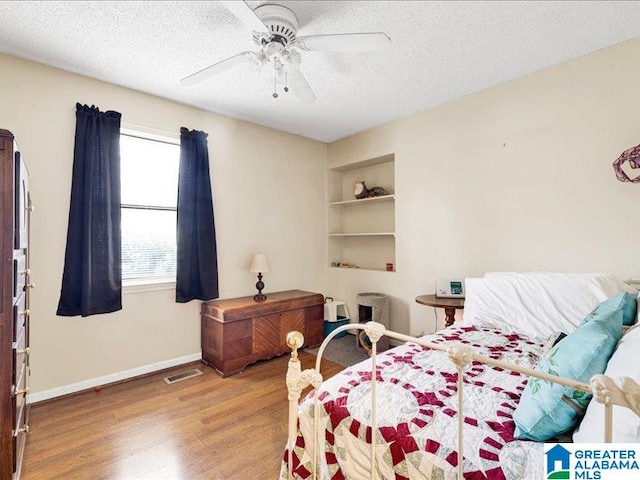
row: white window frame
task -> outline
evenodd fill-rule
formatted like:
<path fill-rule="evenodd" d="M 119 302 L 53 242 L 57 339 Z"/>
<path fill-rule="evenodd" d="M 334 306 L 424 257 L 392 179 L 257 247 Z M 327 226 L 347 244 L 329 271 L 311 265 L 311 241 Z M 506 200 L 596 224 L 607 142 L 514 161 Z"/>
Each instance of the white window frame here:
<path fill-rule="evenodd" d="M 122 279 L 123 294 L 127 294 L 167 290 L 175 290 L 176 279 L 175 276 L 159 276 L 157 277 L 146 277 Z M 123 122 L 119 133 L 122 135 L 148 140 L 161 142 L 180 146 L 180 135 L 176 134 L 138 125 L 127 124 Z"/>

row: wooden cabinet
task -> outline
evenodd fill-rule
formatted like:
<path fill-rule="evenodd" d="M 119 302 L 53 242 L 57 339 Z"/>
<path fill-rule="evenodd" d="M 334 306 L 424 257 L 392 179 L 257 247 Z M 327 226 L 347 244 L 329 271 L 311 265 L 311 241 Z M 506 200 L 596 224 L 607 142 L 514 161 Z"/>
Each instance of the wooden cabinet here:
<path fill-rule="evenodd" d="M 317 346 L 323 341 L 323 298 L 321 294 L 295 290 L 267 294 L 267 299 L 262 302 L 255 302 L 252 296 L 232 299 L 204 302 L 201 309 L 201 340 L 203 361 L 210 365 L 222 376 L 228 376 L 240 372 L 249 364 L 289 352 L 285 339 L 287 333 L 293 330 L 301 331 L 305 338 L 305 346 Z"/>
<path fill-rule="evenodd" d="M 29 179 L 26 167 L 11 133 L 5 130 L 0 130 L 0 176 L 2 184 L 2 194 L 0 198 L 0 209 L 3 227 L 0 243 L 0 249 L 2 253 L 0 282 L 2 295 L 0 310 L 0 480 L 7 480 L 19 477 L 21 460 L 28 426 L 28 408 L 27 401 L 29 372 L 29 292 L 33 285 L 30 280 L 29 257 L 29 223 L 31 207 L 29 192 Z"/>
<path fill-rule="evenodd" d="M 389 154 L 381 157 L 363 161 L 332 169 L 328 173 L 328 192 L 329 254 L 331 266 L 352 265 L 362 269 L 391 271 L 395 271 L 395 219 L 394 154 Z M 358 181 L 365 181 L 368 188 L 382 186 L 390 194 L 382 196 L 362 199 L 354 199 L 354 184 Z"/>

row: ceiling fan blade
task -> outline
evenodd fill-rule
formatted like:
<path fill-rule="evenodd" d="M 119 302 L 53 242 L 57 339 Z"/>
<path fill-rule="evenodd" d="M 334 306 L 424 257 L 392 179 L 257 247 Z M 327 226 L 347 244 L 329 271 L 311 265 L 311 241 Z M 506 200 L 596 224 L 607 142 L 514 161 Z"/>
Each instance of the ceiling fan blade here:
<path fill-rule="evenodd" d="M 299 70 L 295 69 L 287 69 L 288 85 L 291 90 L 297 96 L 299 100 L 306 104 L 311 104 L 316 100 L 316 96 L 309 85 L 305 78 Z"/>
<path fill-rule="evenodd" d="M 253 9 L 247 5 L 245 1 L 237 0 L 225 1 L 218 1 L 225 7 L 251 30 L 266 33 L 270 33 L 268 28 L 256 14 Z"/>
<path fill-rule="evenodd" d="M 181 84 L 188 86 L 194 85 L 208 78 L 235 66 L 245 63 L 250 63 L 255 54 L 252 52 L 246 51 L 248 52 L 243 52 L 212 65 L 182 79 Z"/>
<path fill-rule="evenodd" d="M 298 37 L 296 45 L 303 50 L 326 51 L 332 51 L 336 52 L 343 51 L 355 52 L 362 51 L 381 51 L 388 47 L 391 43 L 390 37 L 380 31 L 375 33 L 362 33 L 340 34 L 318 35 Z"/>

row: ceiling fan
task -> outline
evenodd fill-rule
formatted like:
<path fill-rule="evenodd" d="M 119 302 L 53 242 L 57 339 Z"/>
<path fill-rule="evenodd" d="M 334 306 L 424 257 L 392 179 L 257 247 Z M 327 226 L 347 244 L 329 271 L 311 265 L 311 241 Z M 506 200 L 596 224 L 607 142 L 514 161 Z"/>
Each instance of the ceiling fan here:
<path fill-rule="evenodd" d="M 285 92 L 292 91 L 302 103 L 311 104 L 316 100 L 316 96 L 299 69 L 302 59 L 301 51 L 327 51 L 331 52 L 352 51 L 380 51 L 388 47 L 391 41 L 387 35 L 381 32 L 369 33 L 355 33 L 303 36 L 298 37 L 298 20 L 294 12 L 285 6 L 274 4 L 262 4 L 254 10 L 243 1 L 232 0 L 219 2 L 248 27 L 253 31 L 253 39 L 258 47 L 256 51 L 245 51 L 207 67 L 182 79 L 182 85 L 194 85 L 228 69 L 243 64 L 248 64 L 258 69 L 268 64 L 273 71 L 274 86 L 273 97 L 278 98 L 277 86 L 281 85 Z"/>

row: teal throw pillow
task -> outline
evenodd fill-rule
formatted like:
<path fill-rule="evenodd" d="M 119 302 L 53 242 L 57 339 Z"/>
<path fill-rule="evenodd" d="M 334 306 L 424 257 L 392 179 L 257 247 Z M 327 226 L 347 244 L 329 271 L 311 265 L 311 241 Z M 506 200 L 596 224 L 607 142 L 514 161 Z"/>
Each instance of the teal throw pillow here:
<path fill-rule="evenodd" d="M 534 370 L 587 383 L 593 375 L 603 373 L 619 339 L 622 335 L 622 327 L 623 311 L 620 309 L 599 314 L 559 342 L 551 351 L 548 357 L 541 360 Z M 518 439 L 529 439 L 537 441 L 545 441 L 574 427 L 583 414 L 591 398 L 592 394 L 541 379 L 530 377 L 513 417 L 516 425 L 514 436 Z"/>
<path fill-rule="evenodd" d="M 621 292 L 602 302 L 588 315 L 585 318 L 580 325 L 582 326 L 598 316 L 620 309 L 623 311 L 623 324 L 628 326 L 634 324 L 636 320 L 636 314 L 637 304 L 636 295 L 628 292 Z"/>

